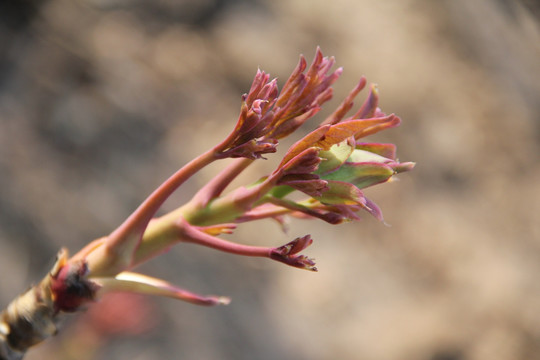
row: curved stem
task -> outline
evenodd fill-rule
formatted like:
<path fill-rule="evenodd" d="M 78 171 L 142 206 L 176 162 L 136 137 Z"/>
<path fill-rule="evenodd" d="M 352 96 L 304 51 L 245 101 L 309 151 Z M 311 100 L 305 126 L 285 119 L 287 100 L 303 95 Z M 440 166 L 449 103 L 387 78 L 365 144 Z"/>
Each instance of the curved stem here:
<path fill-rule="evenodd" d="M 217 159 L 215 155 L 215 150 L 211 149 L 191 161 L 171 176 L 146 198 L 142 204 L 116 229 L 103 241 L 102 245 L 90 252 L 86 258 L 90 272 L 93 276 L 100 275 L 98 276 L 112 275 L 125 270 L 131 266 L 134 254 L 150 221 L 161 206 L 171 195 L 175 190 L 194 174 L 212 162 Z"/>

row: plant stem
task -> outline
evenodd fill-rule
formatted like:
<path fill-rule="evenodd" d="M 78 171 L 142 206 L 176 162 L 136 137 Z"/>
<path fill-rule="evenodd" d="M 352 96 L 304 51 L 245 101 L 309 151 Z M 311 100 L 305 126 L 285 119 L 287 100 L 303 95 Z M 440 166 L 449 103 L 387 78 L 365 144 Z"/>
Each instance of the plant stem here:
<path fill-rule="evenodd" d="M 146 198 L 142 204 L 116 229 L 106 238 L 101 246 L 90 252 L 86 258 L 90 271 L 89 276 L 102 276 L 113 275 L 130 268 L 132 265 L 133 256 L 140 244 L 144 233 L 150 221 L 161 206 L 171 195 L 174 191 L 193 175 L 206 166 L 216 160 L 215 151 L 211 149 L 191 161 L 171 176 Z"/>

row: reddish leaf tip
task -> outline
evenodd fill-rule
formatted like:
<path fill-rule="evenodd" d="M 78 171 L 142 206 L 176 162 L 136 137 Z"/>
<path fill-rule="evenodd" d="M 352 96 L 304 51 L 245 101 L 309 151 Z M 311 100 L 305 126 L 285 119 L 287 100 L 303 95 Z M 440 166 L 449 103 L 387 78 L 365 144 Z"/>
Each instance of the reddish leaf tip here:
<path fill-rule="evenodd" d="M 310 235 L 305 235 L 307 236 L 297 238 L 285 245 L 274 249 L 270 253 L 270 258 L 274 260 L 279 261 L 290 266 L 312 271 L 317 271 L 314 259 L 308 257 L 304 255 L 298 255 L 299 252 L 311 245 L 313 241 Z"/>

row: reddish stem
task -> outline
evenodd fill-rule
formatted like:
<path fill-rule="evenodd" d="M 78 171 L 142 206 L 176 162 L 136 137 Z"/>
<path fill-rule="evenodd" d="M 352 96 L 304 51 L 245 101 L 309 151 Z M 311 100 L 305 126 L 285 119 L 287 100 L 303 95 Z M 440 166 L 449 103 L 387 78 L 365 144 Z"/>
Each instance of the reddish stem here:
<path fill-rule="evenodd" d="M 182 218 L 178 223 L 178 227 L 182 234 L 182 237 L 185 241 L 209 247 L 218 250 L 238 255 L 257 257 L 270 257 L 273 248 L 265 247 L 244 245 L 228 241 L 208 234 L 189 224 Z"/>
<path fill-rule="evenodd" d="M 238 158 L 233 163 L 228 166 L 198 191 L 192 199 L 191 203 L 198 207 L 205 207 L 211 199 L 217 198 L 234 179 L 255 160 L 244 158 Z"/>
<path fill-rule="evenodd" d="M 211 149 L 189 162 L 170 177 L 148 196 L 140 206 L 117 228 L 99 245 L 94 250 L 90 249 L 88 255 L 85 257 L 89 265 L 90 272 L 94 275 L 116 274 L 129 268 L 132 264 L 134 254 L 150 221 L 162 205 L 171 195 L 174 191 L 193 175 L 216 159 L 215 154 L 215 150 Z M 80 258 L 80 254 L 76 254 L 74 258 Z"/>

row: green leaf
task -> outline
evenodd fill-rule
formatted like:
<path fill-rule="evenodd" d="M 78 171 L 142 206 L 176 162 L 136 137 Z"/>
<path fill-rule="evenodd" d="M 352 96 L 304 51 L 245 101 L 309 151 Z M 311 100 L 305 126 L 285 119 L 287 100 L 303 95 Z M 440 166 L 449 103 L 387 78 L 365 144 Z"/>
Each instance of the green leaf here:
<path fill-rule="evenodd" d="M 349 145 L 347 141 L 344 141 L 340 143 L 332 146 L 329 150 L 325 151 L 320 151 L 319 155 L 323 160 L 319 165 L 319 169 L 315 173 L 319 174 L 323 174 L 334 170 L 338 168 L 350 157 L 354 150 L 353 146 Z"/>
<path fill-rule="evenodd" d="M 377 163 L 350 163 L 348 162 L 344 164 L 337 170 L 331 173 L 321 176 L 321 178 L 330 182 L 333 181 L 339 181 L 353 184 L 357 188 L 361 189 L 380 183 L 387 181 L 394 174 L 394 170 L 388 165 Z"/>
<path fill-rule="evenodd" d="M 382 164 L 386 163 L 393 162 L 393 160 L 369 151 L 357 149 L 355 149 L 351 154 L 347 162 L 358 163 L 363 163 L 367 162 L 382 163 Z"/>
<path fill-rule="evenodd" d="M 276 198 L 283 198 L 294 191 L 296 190 L 290 186 L 286 185 L 278 185 L 280 186 L 276 186 L 267 194 L 269 195 Z"/>
<path fill-rule="evenodd" d="M 328 181 L 328 190 L 324 191 L 322 195 L 314 198 L 325 204 L 336 205 L 354 205 L 358 204 L 364 206 L 366 201 L 361 190 L 357 187 L 352 184 L 346 182 L 340 181 Z"/>

